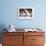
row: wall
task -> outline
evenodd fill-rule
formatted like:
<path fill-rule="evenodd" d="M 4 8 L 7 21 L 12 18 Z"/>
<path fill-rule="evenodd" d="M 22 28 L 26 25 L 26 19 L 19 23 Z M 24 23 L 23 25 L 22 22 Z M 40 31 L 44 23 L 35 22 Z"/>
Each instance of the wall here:
<path fill-rule="evenodd" d="M 46 20 L 45 22 L 46 18 L 46 5 L 45 7 L 46 1 L 44 0 L 34 0 L 36 1 L 32 0 L 1 0 L 1 11 L 0 20 L 0 24 L 4 24 L 6 26 L 10 24 L 16 25 L 14 26 L 17 28 L 23 28 L 27 27 L 25 28 L 34 27 L 38 27 L 40 24 L 41 27 L 46 28 Z M 17 20 L 17 8 L 19 7 L 33 7 L 34 9 L 34 14 L 35 18 L 32 20 Z"/>
<path fill-rule="evenodd" d="M 42 28 L 46 33 L 46 0 L 0 0 L 0 26 L 1 28 L 0 29 L 2 29 L 3 26 L 3 28 L 10 24 L 12 24 L 17 28 L 27 28 L 31 27 L 29 28 L 34 27 L 38 27 Z M 33 7 L 34 9 L 34 14 L 35 18 L 31 20 L 17 20 L 17 8 L 19 7 Z M 39 25 L 40 25 L 40 26 L 39 27 Z M 0 31 L 1 31 L 2 30 L 0 30 Z"/>
<path fill-rule="evenodd" d="M 0 22 L 0 26 L 2 24 L 6 26 L 10 24 L 16 25 L 14 26 L 17 28 L 24 28 L 35 27 L 39 27 L 39 24 L 41 28 L 46 28 L 46 20 L 45 22 L 46 18 L 46 7 L 45 3 L 46 5 L 46 0 L 42 1 L 44 0 L 0 0 L 1 4 L 1 9 Z M 34 14 L 35 18 L 31 20 L 17 20 L 17 8 L 19 7 L 33 7 L 34 9 Z"/>

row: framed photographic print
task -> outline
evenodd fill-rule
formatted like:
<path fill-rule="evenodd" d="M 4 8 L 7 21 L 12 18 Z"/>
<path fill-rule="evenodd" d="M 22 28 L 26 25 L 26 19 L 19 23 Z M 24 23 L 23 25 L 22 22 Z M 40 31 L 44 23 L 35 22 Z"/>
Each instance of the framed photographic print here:
<path fill-rule="evenodd" d="M 30 7 L 19 7 L 18 10 L 18 17 L 17 15 L 18 19 L 33 19 L 34 17 L 34 8 Z"/>

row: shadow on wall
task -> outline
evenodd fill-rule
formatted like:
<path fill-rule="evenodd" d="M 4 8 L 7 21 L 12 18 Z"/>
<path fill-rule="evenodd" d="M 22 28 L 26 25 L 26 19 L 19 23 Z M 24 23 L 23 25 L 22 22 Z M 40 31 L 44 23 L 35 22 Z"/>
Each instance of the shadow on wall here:
<path fill-rule="evenodd" d="M 3 29 L 6 28 L 4 24 L 0 24 L 0 43 L 2 43 L 2 36 L 4 35 L 1 33 L 7 31 Z"/>

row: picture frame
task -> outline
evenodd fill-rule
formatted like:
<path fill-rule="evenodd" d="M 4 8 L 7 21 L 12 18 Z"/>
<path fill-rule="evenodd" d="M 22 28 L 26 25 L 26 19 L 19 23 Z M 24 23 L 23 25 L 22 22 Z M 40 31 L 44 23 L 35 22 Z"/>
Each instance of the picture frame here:
<path fill-rule="evenodd" d="M 34 17 L 34 8 L 30 7 L 19 7 L 18 10 L 17 14 L 18 14 L 17 18 L 20 19 L 33 19 Z"/>

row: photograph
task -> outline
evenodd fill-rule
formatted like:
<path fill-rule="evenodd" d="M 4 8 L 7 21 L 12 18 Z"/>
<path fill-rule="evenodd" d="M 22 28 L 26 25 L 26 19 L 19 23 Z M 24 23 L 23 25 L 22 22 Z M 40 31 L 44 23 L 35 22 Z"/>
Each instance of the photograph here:
<path fill-rule="evenodd" d="M 23 8 L 18 8 L 18 17 L 17 15 L 18 19 L 32 19 L 33 17 L 33 8 L 29 7 L 31 8 L 28 7 L 28 8 L 21 7 Z"/>

